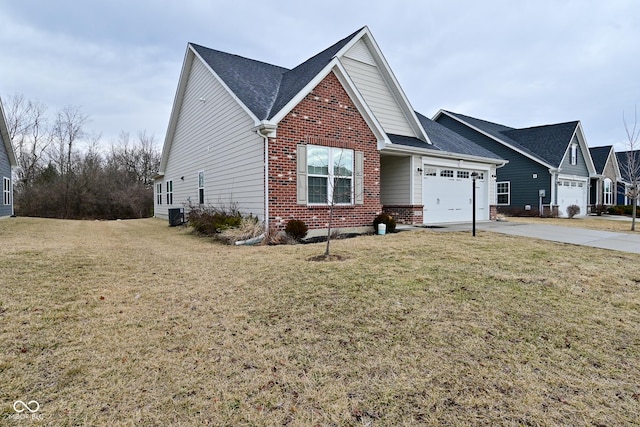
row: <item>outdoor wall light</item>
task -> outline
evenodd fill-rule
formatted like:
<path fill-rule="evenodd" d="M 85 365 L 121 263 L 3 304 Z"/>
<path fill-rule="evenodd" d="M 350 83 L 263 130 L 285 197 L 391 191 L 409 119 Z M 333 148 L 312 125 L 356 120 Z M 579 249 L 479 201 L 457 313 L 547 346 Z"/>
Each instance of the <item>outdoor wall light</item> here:
<path fill-rule="evenodd" d="M 417 173 L 420 174 L 422 174 L 423 170 L 422 168 L 418 167 L 417 169 Z"/>

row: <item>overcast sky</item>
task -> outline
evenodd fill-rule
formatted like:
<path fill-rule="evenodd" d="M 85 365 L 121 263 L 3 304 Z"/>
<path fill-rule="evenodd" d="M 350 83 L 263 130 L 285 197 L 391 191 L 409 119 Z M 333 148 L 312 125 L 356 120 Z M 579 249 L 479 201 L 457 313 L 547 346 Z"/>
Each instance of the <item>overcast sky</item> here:
<path fill-rule="evenodd" d="M 143 130 L 155 136 L 159 145 L 163 143 L 187 42 L 291 68 L 367 24 L 414 109 L 431 118 L 441 108 L 515 127 L 526 127 L 581 119 L 589 146 L 612 145 L 624 150 L 626 138 L 622 117 L 633 123 L 634 108 L 640 101 L 640 0 L 539 0 L 527 1 L 505 0 L 398 1 L 388 0 L 325 0 L 317 2 L 265 0 L 85 0 L 0 0 L 0 95 L 4 98 L 18 93 L 47 105 L 51 116 L 59 108 L 72 105 L 91 117 L 85 130 L 102 134 L 101 142 L 107 146 L 124 130 L 134 135 Z"/>

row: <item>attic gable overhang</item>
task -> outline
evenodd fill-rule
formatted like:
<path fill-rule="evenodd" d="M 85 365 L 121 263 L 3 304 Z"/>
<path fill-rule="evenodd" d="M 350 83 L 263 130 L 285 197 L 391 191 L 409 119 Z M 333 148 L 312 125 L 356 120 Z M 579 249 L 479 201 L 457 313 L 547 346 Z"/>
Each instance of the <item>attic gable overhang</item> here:
<path fill-rule="evenodd" d="M 10 136 L 8 130 L 6 122 L 6 117 L 4 113 L 4 110 L 1 99 L 0 102 L 0 132 L 9 160 L 10 165 L 12 168 L 17 167 L 17 159 L 15 154 Z"/>
<path fill-rule="evenodd" d="M 335 56 L 321 71 L 281 109 L 267 122 L 275 126 L 288 114 L 328 75 L 333 72 L 338 79 L 367 124 L 370 128 L 376 137 L 379 150 L 391 143 L 386 133 L 367 104 L 344 68 L 338 59 Z"/>
<path fill-rule="evenodd" d="M 566 150 L 560 164 L 564 162 L 570 151 L 570 147 L 574 137 L 577 139 L 584 157 L 588 172 L 590 177 L 595 177 L 597 173 L 592 157 L 585 138 L 581 123 L 582 122 L 578 121 L 575 129 L 573 134 L 567 144 Z"/>
<path fill-rule="evenodd" d="M 610 151 L 608 159 L 606 163 L 605 161 L 605 168 L 610 159 L 614 166 L 616 176 L 616 180 L 618 181 L 622 180 L 622 175 L 621 171 L 615 151 L 612 145 Z"/>
<path fill-rule="evenodd" d="M 203 65 L 223 88 L 246 113 L 254 122 L 256 126 L 260 125 L 261 121 L 234 92 L 229 87 L 225 82 L 211 67 L 194 48 L 189 42 L 185 55 L 173 104 L 170 118 L 163 146 L 161 161 L 159 169 L 159 175 L 162 176 L 166 167 L 166 164 L 179 117 L 180 106 L 182 105 L 188 81 L 188 77 L 195 60 L 200 61 Z"/>
<path fill-rule="evenodd" d="M 417 117 L 414 110 L 396 78 L 377 43 L 373 37 L 369 29 L 366 25 L 356 37 L 352 38 L 336 55 L 337 58 L 341 58 L 357 43 L 362 40 L 369 49 L 384 79 L 389 85 L 391 91 L 408 121 L 412 129 L 416 134 L 418 138 L 429 144 L 432 144 L 427 134 Z"/>
<path fill-rule="evenodd" d="M 423 148 L 417 147 L 412 147 L 400 144 L 393 144 L 393 143 L 386 146 L 381 152 L 382 153 L 406 155 L 416 155 L 430 157 L 458 160 L 462 160 L 472 162 L 491 164 L 501 167 L 507 164 L 509 160 L 470 155 L 466 154 L 457 153 L 435 150 L 427 147 Z"/>
<path fill-rule="evenodd" d="M 533 161 L 547 168 L 552 172 L 557 172 L 559 168 L 550 164 L 549 163 L 514 146 L 508 142 L 489 133 L 444 110 L 440 109 L 435 115 L 432 120 L 436 121 L 440 116 L 444 115 L 491 139 Z"/>

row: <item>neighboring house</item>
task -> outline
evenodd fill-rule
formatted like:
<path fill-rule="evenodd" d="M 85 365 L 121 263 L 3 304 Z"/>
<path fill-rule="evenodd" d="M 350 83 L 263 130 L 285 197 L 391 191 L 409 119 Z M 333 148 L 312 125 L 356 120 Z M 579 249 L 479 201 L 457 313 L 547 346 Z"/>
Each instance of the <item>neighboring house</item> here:
<path fill-rule="evenodd" d="M 629 194 L 632 189 L 632 181 L 629 168 L 630 167 L 640 168 L 640 150 L 636 150 L 634 151 L 630 151 L 616 152 L 616 159 L 620 169 L 621 179 L 617 186 L 616 204 L 621 205 L 630 205 L 633 203 L 629 195 Z M 636 160 L 629 166 L 629 156 L 633 155 L 632 159 Z M 635 175 L 640 175 L 640 171 L 636 171 Z M 635 202 L 640 206 L 640 199 Z"/>
<path fill-rule="evenodd" d="M 510 162 L 506 166 L 497 170 L 497 203 L 499 212 L 519 214 L 524 212 L 549 214 L 567 216 L 566 208 L 570 205 L 580 206 L 580 215 L 587 214 L 590 178 L 595 175 L 595 170 L 581 125 L 579 121 L 518 129 L 448 111 L 440 110 L 434 118 L 435 121 L 491 151 Z"/>
<path fill-rule="evenodd" d="M 2 181 L 2 198 L 0 202 L 0 217 L 10 216 L 14 215 L 13 204 L 13 192 L 12 169 L 17 166 L 17 162 L 10 137 L 8 132 L 4 110 L 0 99 L 0 178 Z"/>
<path fill-rule="evenodd" d="M 188 44 L 165 140 L 159 172 L 155 182 L 155 216 L 167 219 L 168 209 L 204 205 L 236 205 L 242 212 L 257 215 L 270 229 L 281 229 L 293 218 L 304 220 L 311 229 L 326 228 L 329 216 L 328 201 L 335 200 L 334 227 L 356 228 L 370 225 L 377 214 L 386 211 L 396 215 L 399 222 L 416 224 L 471 220 L 471 173 L 477 171 L 479 220 L 490 218 L 495 206 L 495 169 L 507 162 L 494 154 L 460 137 L 414 112 L 368 28 L 364 27 L 294 68 L 289 69 L 214 50 L 194 44 Z"/>
<path fill-rule="evenodd" d="M 590 203 L 592 212 L 598 205 L 609 206 L 616 204 L 616 191 L 618 183 L 621 179 L 621 174 L 616 155 L 613 146 L 603 146 L 599 147 L 590 147 L 589 151 L 594 164 L 596 176 L 591 178 L 590 191 Z"/>

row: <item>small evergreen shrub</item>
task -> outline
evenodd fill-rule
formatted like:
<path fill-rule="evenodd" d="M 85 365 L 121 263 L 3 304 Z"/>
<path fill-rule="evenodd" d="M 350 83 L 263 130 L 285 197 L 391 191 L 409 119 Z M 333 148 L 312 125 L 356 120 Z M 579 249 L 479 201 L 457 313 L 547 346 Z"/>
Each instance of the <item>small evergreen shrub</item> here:
<path fill-rule="evenodd" d="M 285 229 L 286 233 L 297 241 L 301 241 L 307 234 L 308 231 L 308 227 L 303 220 L 293 219 L 287 222 Z"/>
<path fill-rule="evenodd" d="M 569 218 L 573 218 L 580 213 L 580 207 L 576 205 L 569 205 L 567 208 L 567 214 Z"/>
<path fill-rule="evenodd" d="M 379 223 L 384 223 L 386 226 L 386 233 L 394 233 L 396 229 L 396 220 L 392 216 L 388 214 L 383 212 L 376 217 L 373 222 L 373 226 L 375 231 L 377 232 Z"/>

